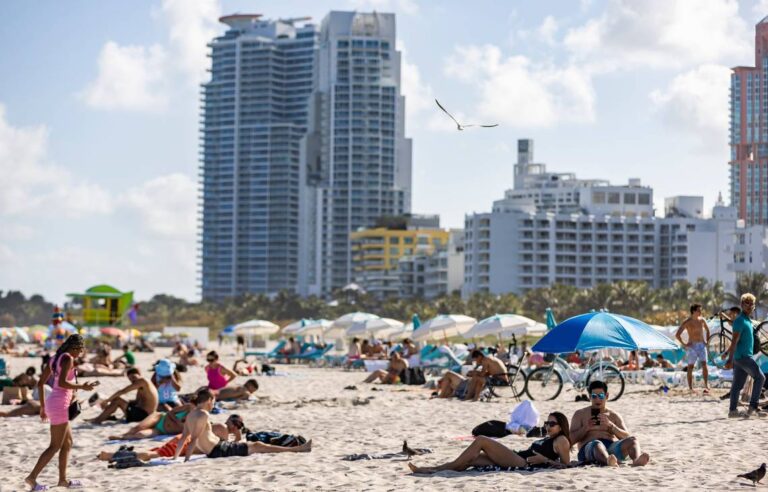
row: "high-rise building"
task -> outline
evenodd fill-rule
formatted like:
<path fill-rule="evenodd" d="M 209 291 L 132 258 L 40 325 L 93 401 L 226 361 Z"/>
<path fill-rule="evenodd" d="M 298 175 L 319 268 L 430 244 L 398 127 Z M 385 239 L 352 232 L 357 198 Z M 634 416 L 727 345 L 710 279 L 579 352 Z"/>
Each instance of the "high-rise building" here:
<path fill-rule="evenodd" d="M 265 293 L 297 289 L 299 256 L 299 197 L 303 167 L 300 158 L 300 143 L 306 132 L 308 119 L 308 101 L 313 89 L 318 29 L 312 24 L 296 25 L 307 19 L 264 20 L 258 15 L 236 15 L 224 16 L 219 20 L 228 26 L 227 31 L 209 44 L 211 51 L 211 79 L 202 85 L 202 222 L 201 241 L 202 298 L 217 300 L 250 292 Z"/>
<path fill-rule="evenodd" d="M 316 62 L 315 90 L 310 101 L 310 120 L 302 157 L 307 164 L 302 199 L 302 232 L 300 251 L 300 292 L 306 294 L 325 294 L 350 282 L 353 278 L 350 232 L 371 227 L 383 216 L 396 216 L 410 212 L 411 196 L 411 142 L 404 134 L 405 101 L 400 89 L 400 54 L 395 48 L 395 14 L 344 12 L 332 11 L 322 21 Z"/>
<path fill-rule="evenodd" d="M 758 224 L 768 224 L 768 26 L 768 16 L 756 24 L 755 47 L 755 67 L 741 66 L 732 68 L 730 99 L 730 195 L 731 205 L 737 209 L 739 218 L 745 220 L 747 225 Z"/>

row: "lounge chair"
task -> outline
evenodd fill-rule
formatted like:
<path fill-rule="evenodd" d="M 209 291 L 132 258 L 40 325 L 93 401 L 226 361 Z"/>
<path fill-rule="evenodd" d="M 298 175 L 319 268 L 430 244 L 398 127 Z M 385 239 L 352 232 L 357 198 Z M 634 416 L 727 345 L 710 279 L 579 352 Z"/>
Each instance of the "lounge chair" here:
<path fill-rule="evenodd" d="M 296 356 L 291 357 L 291 359 L 300 360 L 305 360 L 310 362 L 323 360 L 324 356 L 333 349 L 334 344 L 329 344 L 323 348 L 312 348 L 305 352 Z"/>
<path fill-rule="evenodd" d="M 250 356 L 254 356 L 258 358 L 270 359 L 279 357 L 281 355 L 280 351 L 284 348 L 286 344 L 286 340 L 281 340 L 277 345 L 277 346 L 270 351 L 245 351 L 244 357 Z"/>
<path fill-rule="evenodd" d="M 0 376 L 6 376 L 8 375 L 6 362 L 5 359 L 1 358 L 0 359 Z"/>

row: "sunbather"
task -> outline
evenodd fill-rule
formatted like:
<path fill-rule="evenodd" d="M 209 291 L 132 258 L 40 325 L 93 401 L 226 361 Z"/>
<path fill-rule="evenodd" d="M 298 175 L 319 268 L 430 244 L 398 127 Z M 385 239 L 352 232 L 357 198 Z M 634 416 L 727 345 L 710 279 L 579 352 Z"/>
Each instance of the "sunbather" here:
<path fill-rule="evenodd" d="M 189 460 L 194 449 L 198 449 L 206 454 L 210 458 L 221 458 L 235 456 L 246 456 L 257 453 L 296 452 L 307 452 L 311 451 L 312 440 L 298 447 L 281 447 L 255 442 L 244 443 L 234 442 L 222 439 L 213 432 L 209 416 L 209 412 L 213 409 L 215 398 L 210 391 L 204 390 L 198 393 L 195 409 L 191 411 L 186 421 L 180 442 L 184 443 L 187 437 L 191 437 L 191 444 L 186 448 L 185 461 Z M 178 457 L 181 453 L 182 449 L 178 446 L 173 457 Z"/>
<path fill-rule="evenodd" d="M 0 418 L 21 416 L 36 415 L 40 415 L 39 390 L 39 386 L 35 386 L 32 394 L 32 398 L 10 410 L 5 412 L 0 412 Z M 49 385 L 43 385 L 44 395 L 46 399 L 50 396 L 52 389 Z"/>
<path fill-rule="evenodd" d="M 12 386 L 17 387 L 25 387 L 29 389 L 33 389 L 37 384 L 37 380 L 35 377 L 36 371 L 35 367 L 28 367 L 25 372 L 15 377 L 12 382 Z"/>
<path fill-rule="evenodd" d="M 440 465 L 429 467 L 419 467 L 411 463 L 407 466 L 415 473 L 422 473 L 429 474 L 447 470 L 458 471 L 463 471 L 471 467 L 489 467 L 512 468 L 545 467 L 565 468 L 570 464 L 570 452 L 571 446 L 568 420 L 566 416 L 559 412 L 552 412 L 544 423 L 548 437 L 535 441 L 527 450 L 513 451 L 501 443 L 489 437 L 479 436 L 454 460 Z"/>
<path fill-rule="evenodd" d="M 631 436 L 621 416 L 614 411 L 606 408 L 606 403 L 609 396 L 607 385 L 601 381 L 593 381 L 588 388 L 591 398 L 591 405 L 575 412 L 572 419 L 571 441 L 579 445 L 578 459 L 583 462 L 614 466 L 628 458 L 632 460 L 632 466 L 644 466 L 650 461 L 648 453 L 641 452 L 639 444 L 636 438 Z"/>
<path fill-rule="evenodd" d="M 168 412 L 154 412 L 123 434 L 109 437 L 109 439 L 120 440 L 125 440 L 142 439 L 162 435 L 173 435 L 182 432 L 185 419 L 194 406 L 193 404 L 185 404 L 175 408 Z"/>
<path fill-rule="evenodd" d="M 122 410 L 128 423 L 135 422 L 140 422 L 156 411 L 158 403 L 158 392 L 154 385 L 148 380 L 142 377 L 140 371 L 136 368 L 131 368 L 125 373 L 129 380 L 130 384 L 112 395 L 108 399 L 101 403 L 103 410 L 99 416 L 90 421 L 95 424 L 100 424 L 113 415 L 118 409 Z M 122 395 L 132 392 L 136 390 L 136 399 L 131 401 L 127 401 L 121 398 Z"/>
<path fill-rule="evenodd" d="M 390 361 L 386 370 L 382 370 L 380 369 L 372 372 L 364 381 L 366 383 L 371 383 L 377 380 L 380 380 L 382 384 L 392 384 L 397 383 L 400 379 L 400 374 L 409 368 L 408 361 L 401 356 L 399 352 L 393 351 L 390 356 Z"/>
<path fill-rule="evenodd" d="M 248 379 L 244 385 L 228 386 L 215 393 L 218 400 L 223 401 L 229 401 L 246 400 L 259 389 L 258 382 L 254 379 Z"/>

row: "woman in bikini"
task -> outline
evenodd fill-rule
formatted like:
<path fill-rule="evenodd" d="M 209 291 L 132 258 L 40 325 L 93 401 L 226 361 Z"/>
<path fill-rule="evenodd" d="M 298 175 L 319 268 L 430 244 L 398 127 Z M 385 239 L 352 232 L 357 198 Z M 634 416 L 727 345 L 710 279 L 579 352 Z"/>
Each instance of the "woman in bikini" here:
<path fill-rule="evenodd" d="M 195 407 L 191 404 L 185 404 L 177 407 L 166 413 L 160 412 L 154 412 L 122 435 L 110 436 L 109 440 L 127 440 L 142 439 L 162 435 L 171 435 L 180 433 L 183 429 L 184 422 L 190 410 Z"/>
<path fill-rule="evenodd" d="M 38 460 L 34 468 L 25 481 L 34 491 L 48 490 L 47 486 L 37 483 L 38 476 L 55 455 L 59 453 L 59 481 L 57 486 L 71 488 L 82 488 L 82 483 L 76 480 L 67 480 L 67 468 L 69 453 L 72 447 L 73 441 L 69 420 L 69 407 L 74 397 L 74 392 L 78 390 L 91 391 L 99 382 L 88 382 L 76 385 L 75 378 L 74 359 L 80 356 L 84 351 L 84 339 L 79 335 L 75 334 L 68 337 L 58 349 L 48 365 L 44 369 L 38 384 L 40 395 L 40 416 L 42 421 L 50 420 L 51 438 L 50 443 Z M 51 395 L 46 400 L 43 386 L 53 373 L 53 383 Z"/>
<path fill-rule="evenodd" d="M 205 369 L 208 381 L 208 388 L 215 393 L 219 390 L 225 387 L 237 377 L 236 373 L 219 363 L 219 355 L 214 351 L 212 351 L 207 354 L 207 359 L 208 365 L 205 366 Z"/>
<path fill-rule="evenodd" d="M 511 468 L 546 467 L 563 468 L 569 466 L 571 445 L 568 418 L 560 412 L 552 412 L 544 423 L 547 430 L 547 436 L 540 440 L 535 441 L 528 449 L 520 451 L 513 451 L 494 439 L 482 436 L 478 437 L 453 461 L 432 467 L 419 467 L 409 462 L 408 467 L 415 473 L 429 474 L 447 470 L 458 471 L 464 471 L 471 467 L 481 468 L 488 467 Z"/>

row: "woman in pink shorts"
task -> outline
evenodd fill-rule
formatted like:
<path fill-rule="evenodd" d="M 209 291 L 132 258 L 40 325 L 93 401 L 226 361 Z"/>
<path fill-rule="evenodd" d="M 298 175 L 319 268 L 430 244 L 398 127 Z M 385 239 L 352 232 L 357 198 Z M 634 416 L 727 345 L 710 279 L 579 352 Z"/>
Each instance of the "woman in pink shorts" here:
<path fill-rule="evenodd" d="M 91 392 L 98 382 L 75 384 L 75 376 L 74 359 L 80 356 L 84 349 L 84 342 L 82 336 L 74 334 L 68 337 L 60 347 L 44 370 L 39 383 L 40 391 L 40 416 L 43 421 L 50 420 L 51 428 L 51 440 L 49 445 L 39 458 L 33 470 L 24 481 L 35 491 L 47 490 L 48 487 L 37 483 L 37 478 L 43 469 L 58 452 L 59 454 L 59 481 L 57 486 L 71 488 L 81 488 L 82 484 L 78 480 L 67 480 L 67 465 L 69 453 L 73 443 L 69 419 L 68 409 L 73 399 L 74 391 L 79 389 Z M 53 390 L 49 397 L 45 399 L 42 386 L 53 373 Z"/>

